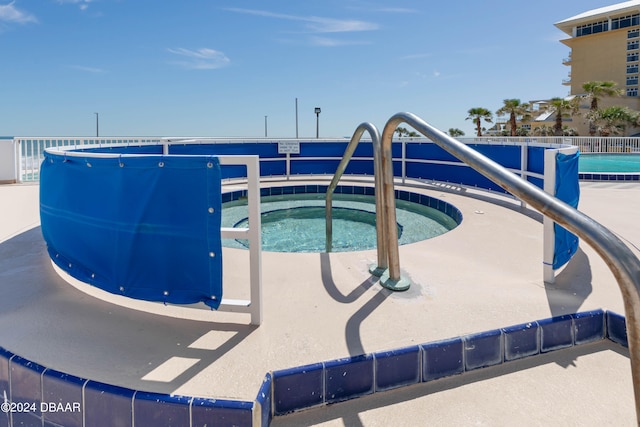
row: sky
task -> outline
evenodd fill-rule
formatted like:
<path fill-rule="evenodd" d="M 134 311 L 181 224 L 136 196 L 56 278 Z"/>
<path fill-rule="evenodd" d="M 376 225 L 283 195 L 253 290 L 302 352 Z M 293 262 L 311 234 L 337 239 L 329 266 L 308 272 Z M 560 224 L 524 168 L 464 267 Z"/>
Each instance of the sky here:
<path fill-rule="evenodd" d="M 469 108 L 482 107 L 495 112 L 506 99 L 535 100 L 567 95 L 569 88 L 561 84 L 571 69 L 561 63 L 570 50 L 559 41 L 568 37 L 552 24 L 585 11 L 617 3 L 605 0 L 538 0 L 535 4 L 508 0 L 426 2 L 422 0 L 175 0 L 0 0 L 0 136 L 95 136 L 97 117 L 100 136 L 176 136 L 265 137 L 288 139 L 298 137 L 316 137 L 316 124 L 321 138 L 350 136 L 361 122 L 371 122 L 381 130 L 392 114 L 410 111 L 439 129 L 457 128 L 473 136 L 473 123 L 466 119 Z M 322 108 L 319 117 L 313 112 L 316 107 Z"/>

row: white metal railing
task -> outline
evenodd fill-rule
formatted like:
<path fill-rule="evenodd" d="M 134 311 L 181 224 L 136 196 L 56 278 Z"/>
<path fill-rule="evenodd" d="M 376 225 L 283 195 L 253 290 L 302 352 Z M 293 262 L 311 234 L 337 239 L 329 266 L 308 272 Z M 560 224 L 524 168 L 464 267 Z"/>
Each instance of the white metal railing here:
<path fill-rule="evenodd" d="M 61 147 L 78 147 L 84 145 L 100 146 L 114 144 L 137 145 L 147 145 L 196 144 L 261 143 L 295 142 L 300 143 L 349 142 L 347 138 L 325 139 L 266 138 L 183 138 L 128 137 L 14 137 L 17 175 L 14 180 L 19 182 L 24 181 L 37 181 L 39 177 L 39 170 L 43 157 L 43 153 L 46 148 Z M 640 138 L 632 137 L 557 137 L 553 136 L 543 137 L 534 136 L 522 137 L 489 136 L 487 137 L 476 137 L 456 138 L 461 142 L 467 144 L 495 144 L 529 146 L 543 146 L 551 148 L 561 148 L 569 146 L 578 146 L 581 153 L 640 153 Z M 427 137 L 401 137 L 394 140 L 403 144 L 402 156 L 394 161 L 401 161 L 404 167 L 406 161 L 430 162 L 438 163 L 427 159 L 407 159 L 405 155 L 405 148 L 407 144 L 432 142 Z M 287 164 L 285 178 L 290 179 L 290 162 L 305 160 L 335 160 L 340 158 L 332 157 L 291 157 L 288 153 L 286 157 L 270 158 L 260 158 L 265 162 L 286 160 Z M 406 178 L 403 172 L 402 179 Z M 515 171 L 521 173 L 527 171 Z"/>
<path fill-rule="evenodd" d="M 67 148 L 75 148 L 88 145 L 93 146 L 97 146 L 117 144 L 132 145 L 139 145 L 146 144 L 153 145 L 161 143 L 161 139 L 157 137 L 15 137 L 14 141 L 16 148 L 16 168 L 17 174 L 16 181 L 37 181 L 39 178 L 39 169 L 42 162 L 45 149 L 58 147 Z"/>

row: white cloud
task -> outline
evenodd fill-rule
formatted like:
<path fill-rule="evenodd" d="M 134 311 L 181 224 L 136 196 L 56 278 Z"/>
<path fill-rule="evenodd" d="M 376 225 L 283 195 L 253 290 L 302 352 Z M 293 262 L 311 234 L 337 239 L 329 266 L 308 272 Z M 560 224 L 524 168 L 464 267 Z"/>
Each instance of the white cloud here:
<path fill-rule="evenodd" d="M 173 49 L 169 48 L 168 51 L 173 54 L 186 58 L 186 59 L 179 61 L 174 61 L 174 63 L 188 69 L 214 69 L 221 68 L 230 64 L 230 59 L 222 52 L 208 48 L 204 48 L 193 50 L 181 48 Z"/>
<path fill-rule="evenodd" d="M 349 41 L 332 38 L 324 37 L 317 37 L 315 36 L 310 39 L 311 44 L 317 46 L 331 47 L 340 46 L 351 45 L 355 45 L 368 44 L 364 42 Z"/>
<path fill-rule="evenodd" d="M 57 0 L 57 3 L 62 4 L 71 4 L 78 5 L 78 7 L 82 10 L 86 10 L 89 6 L 89 4 L 94 0 Z"/>
<path fill-rule="evenodd" d="M 348 32 L 377 30 L 379 27 L 377 24 L 365 21 L 346 19 L 337 19 L 312 16 L 302 16 L 283 14 L 261 10 L 237 8 L 227 8 L 228 11 L 273 18 L 282 19 L 305 22 L 307 30 L 312 32 L 321 33 Z"/>
<path fill-rule="evenodd" d="M 26 12 L 20 10 L 14 6 L 15 1 L 5 5 L 0 5 L 0 22 L 13 22 L 22 24 L 34 22 L 38 22 L 35 16 Z"/>

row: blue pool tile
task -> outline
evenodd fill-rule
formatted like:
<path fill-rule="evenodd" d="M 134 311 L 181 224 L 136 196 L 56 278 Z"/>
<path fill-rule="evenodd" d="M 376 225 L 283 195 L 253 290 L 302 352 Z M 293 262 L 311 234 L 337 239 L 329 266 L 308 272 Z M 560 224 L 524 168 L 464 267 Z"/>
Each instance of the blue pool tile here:
<path fill-rule="evenodd" d="M 623 346 L 628 347 L 627 331 L 626 326 L 626 321 L 624 316 L 618 314 L 607 310 L 606 314 L 607 336 L 610 340 Z"/>
<path fill-rule="evenodd" d="M 365 190 L 364 187 L 355 187 L 354 190 L 354 194 L 359 195 L 363 195 L 365 194 Z"/>
<path fill-rule="evenodd" d="M 305 188 L 305 193 L 313 194 L 317 194 L 318 192 L 318 185 L 306 185 Z"/>
<path fill-rule="evenodd" d="M 282 195 L 283 193 L 283 188 L 281 187 L 271 187 L 271 194 L 272 196 L 277 195 Z"/>
<path fill-rule="evenodd" d="M 502 329 L 504 336 L 504 361 L 510 361 L 538 354 L 540 351 L 540 344 L 539 327 L 535 321 L 530 323 L 516 325 Z"/>
<path fill-rule="evenodd" d="M 463 355 L 463 343 L 461 337 L 452 339 L 425 344 L 421 345 L 423 358 L 422 371 L 422 381 L 429 381 L 444 377 L 462 373 L 464 372 Z"/>
<path fill-rule="evenodd" d="M 191 417 L 192 422 L 191 427 L 207 427 L 211 426 L 222 427 L 251 427 L 253 418 L 252 412 L 253 402 L 237 401 L 221 400 L 201 398 L 194 398 L 191 404 Z"/>
<path fill-rule="evenodd" d="M 317 193 L 321 194 L 325 194 L 327 192 L 328 188 L 328 186 L 327 185 L 323 185 L 319 184 L 318 187 Z"/>
<path fill-rule="evenodd" d="M 260 411 L 261 425 L 266 427 L 270 424 L 272 417 L 272 386 L 273 382 L 271 373 L 267 373 L 260 389 L 256 398 L 256 402 L 260 404 Z"/>
<path fill-rule="evenodd" d="M 573 345 L 573 326 L 572 317 L 569 315 L 564 315 L 538 321 L 538 323 L 541 329 L 540 335 L 541 339 L 541 353 L 569 347 Z"/>
<path fill-rule="evenodd" d="M 324 402 L 324 395 L 323 378 L 324 366 L 321 362 L 315 364 L 273 372 L 273 395 L 274 415 L 281 415 L 301 409 L 321 404 Z"/>
<path fill-rule="evenodd" d="M 287 186 L 289 187 L 282 187 L 282 194 L 287 195 L 293 194 L 294 192 L 294 187 L 293 187 Z"/>
<path fill-rule="evenodd" d="M 266 197 L 271 195 L 270 187 L 264 187 L 260 189 L 260 196 L 262 197 Z"/>
<path fill-rule="evenodd" d="M 82 427 L 83 423 L 82 390 L 86 380 L 77 377 L 53 370 L 47 369 L 42 376 L 42 391 L 43 401 L 42 408 L 47 409 L 43 414 L 44 420 L 51 423 L 68 427 Z"/>
<path fill-rule="evenodd" d="M 294 186 L 293 189 L 294 194 L 302 194 L 306 193 L 306 186 L 302 185 L 296 185 L 298 186 Z"/>
<path fill-rule="evenodd" d="M 574 340 L 575 345 L 578 345 L 601 340 L 605 338 L 605 317 L 603 309 L 586 312 L 573 314 Z"/>
<path fill-rule="evenodd" d="M 420 195 L 417 193 L 412 193 L 414 192 L 410 193 L 410 197 L 409 201 L 413 203 L 420 203 Z"/>
<path fill-rule="evenodd" d="M 374 393 L 374 360 L 372 355 L 363 355 L 355 357 L 335 360 L 325 363 L 326 402 L 331 403 L 350 399 Z"/>
<path fill-rule="evenodd" d="M 165 394 L 143 392 L 137 391 L 134 397 L 133 413 L 135 426 L 152 426 L 157 427 L 186 426 L 190 426 L 190 397 L 180 396 L 173 396 Z"/>
<path fill-rule="evenodd" d="M 464 347 L 465 370 L 470 370 L 499 364 L 503 362 L 503 338 L 501 330 L 494 330 L 470 335 L 463 337 Z"/>
<path fill-rule="evenodd" d="M 410 199 L 410 193 L 405 191 L 399 191 L 399 199 L 405 201 L 409 201 Z"/>
<path fill-rule="evenodd" d="M 110 426 L 128 427 L 133 426 L 133 398 L 135 391 L 130 389 L 110 385 L 93 381 L 88 381 L 85 386 L 84 393 L 84 406 L 85 426 L 107 427 Z"/>
<path fill-rule="evenodd" d="M 33 406 L 33 412 L 12 414 L 13 424 L 18 426 L 23 425 L 27 426 L 36 423 L 41 424 L 41 420 L 42 414 L 40 406 L 42 401 L 42 388 L 41 377 L 46 368 L 42 366 L 17 356 L 14 356 L 10 361 L 9 365 L 11 382 L 11 402 L 26 404 Z"/>
<path fill-rule="evenodd" d="M 365 193 L 365 195 L 372 196 L 376 195 L 375 194 L 375 188 L 373 187 L 364 187 Z"/>
<path fill-rule="evenodd" d="M 421 378 L 420 366 L 421 358 L 420 348 L 417 346 L 407 348 L 374 353 L 375 361 L 375 369 L 376 391 L 382 391 L 420 382 Z"/>

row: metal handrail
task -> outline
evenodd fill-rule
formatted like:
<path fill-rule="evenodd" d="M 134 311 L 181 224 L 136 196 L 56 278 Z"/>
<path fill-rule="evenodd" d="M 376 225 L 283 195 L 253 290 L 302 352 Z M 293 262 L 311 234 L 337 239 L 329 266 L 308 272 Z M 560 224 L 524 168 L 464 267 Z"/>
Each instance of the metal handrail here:
<path fill-rule="evenodd" d="M 439 130 L 431 126 L 412 113 L 398 113 L 389 119 L 382 133 L 382 151 L 391 150 L 391 138 L 398 125 L 404 121 L 426 136 L 443 149 L 531 206 L 583 239 L 596 250 L 611 270 L 619 285 L 623 299 L 627 324 L 627 332 L 635 399 L 637 421 L 640 422 L 640 261 L 622 241 L 605 227 L 576 209 L 545 192 L 527 181 L 520 178 L 497 163 Z"/>
<path fill-rule="evenodd" d="M 370 134 L 372 141 L 374 160 L 374 179 L 376 203 L 376 225 L 377 247 L 377 270 L 382 271 L 388 269 L 387 248 L 387 243 L 384 237 L 385 222 L 384 209 L 379 208 L 382 202 L 382 194 L 380 190 L 382 187 L 382 171 L 380 153 L 380 135 L 378 130 L 373 124 L 364 122 L 360 124 L 356 129 L 337 168 L 336 172 L 327 190 L 325 207 L 326 211 L 326 252 L 332 252 L 332 206 L 333 194 L 363 134 L 366 131 Z"/>

